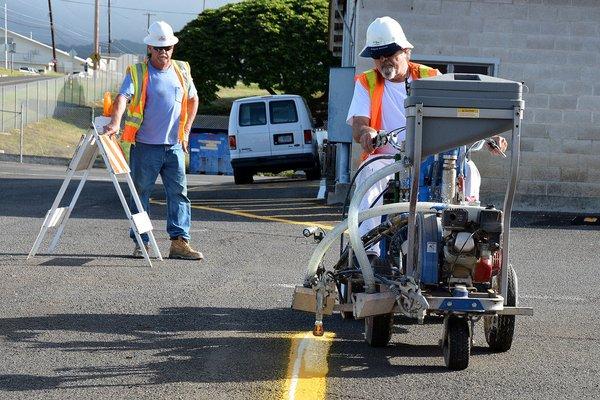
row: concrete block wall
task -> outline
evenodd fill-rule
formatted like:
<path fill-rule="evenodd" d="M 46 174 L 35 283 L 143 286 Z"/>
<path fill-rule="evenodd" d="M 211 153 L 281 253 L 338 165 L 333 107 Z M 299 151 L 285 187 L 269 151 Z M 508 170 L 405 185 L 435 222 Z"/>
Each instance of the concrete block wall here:
<path fill-rule="evenodd" d="M 375 17 L 389 15 L 401 23 L 409 40 L 415 47 L 413 54 L 437 56 L 496 58 L 500 60 L 497 73 L 498 77 L 524 82 L 527 87 L 524 97 L 526 105 L 522 134 L 522 155 L 516 207 L 522 209 L 546 209 L 566 211 L 600 212 L 600 1 L 596 0 L 359 0 L 357 4 L 357 26 L 356 47 L 357 53 L 364 47 L 366 28 Z M 504 189 L 508 173 L 506 161 L 482 152 L 474 157 L 483 177 L 482 198 L 498 199 Z M 357 72 L 373 67 L 370 60 L 357 57 Z"/>

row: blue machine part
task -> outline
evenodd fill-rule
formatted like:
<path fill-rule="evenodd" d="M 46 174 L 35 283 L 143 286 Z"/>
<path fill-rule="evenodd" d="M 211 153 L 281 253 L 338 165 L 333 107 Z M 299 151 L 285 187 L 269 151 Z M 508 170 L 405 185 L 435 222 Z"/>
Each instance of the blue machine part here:
<path fill-rule="evenodd" d="M 419 186 L 418 201 L 425 202 L 431 200 L 431 177 L 436 163 L 435 156 L 431 155 L 426 158 L 421 164 L 420 174 L 419 179 Z"/>
<path fill-rule="evenodd" d="M 458 286 L 454 288 L 452 292 L 453 297 L 466 298 L 468 298 L 468 292 L 464 286 Z"/>
<path fill-rule="evenodd" d="M 460 174 L 464 172 L 464 158 L 458 156 L 465 151 L 464 146 L 462 148 L 458 148 L 435 155 L 429 156 L 422 161 L 419 178 L 419 186 L 418 201 L 424 202 L 429 201 L 442 201 L 439 195 L 442 177 L 443 165 L 443 155 L 452 155 L 463 160 L 457 160 L 457 174 Z"/>
<path fill-rule="evenodd" d="M 438 310 L 442 310 L 458 312 L 483 312 L 486 310 L 480 300 L 476 299 L 462 298 L 448 298 L 443 301 Z"/>
<path fill-rule="evenodd" d="M 457 157 L 457 175 L 464 175 L 464 170 L 466 147 L 464 146 L 435 155 L 429 156 L 422 161 L 419 178 L 418 202 L 437 202 L 442 201 L 440 197 L 444 155 L 452 155 Z M 431 222 L 431 228 L 426 234 L 427 238 L 421 235 L 421 259 L 425 261 L 421 275 L 421 282 L 428 284 L 438 284 L 439 255 L 439 249 L 435 253 L 427 251 L 427 245 L 431 251 L 435 241 L 437 247 L 441 246 L 441 225 L 437 222 L 437 228 L 433 228 L 433 222 Z M 388 241 L 384 239 L 379 244 L 382 255 L 387 255 Z M 406 187 L 410 187 L 410 178 L 406 178 L 402 186 Z M 381 220 L 384 221 L 385 217 Z"/>
<path fill-rule="evenodd" d="M 418 227 L 420 242 L 419 240 L 420 262 L 421 270 L 419 275 L 422 283 L 427 284 L 439 284 L 439 257 L 441 249 L 442 235 L 442 229 L 440 219 L 434 214 L 417 213 L 417 219 Z"/>

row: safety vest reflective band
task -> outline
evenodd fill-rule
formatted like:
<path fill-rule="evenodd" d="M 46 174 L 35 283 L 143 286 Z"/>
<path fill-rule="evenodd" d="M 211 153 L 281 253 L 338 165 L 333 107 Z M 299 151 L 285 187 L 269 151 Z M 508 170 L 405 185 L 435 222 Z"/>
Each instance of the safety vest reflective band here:
<path fill-rule="evenodd" d="M 143 117 L 147 91 L 148 83 L 148 69 L 147 62 L 134 64 L 128 67 L 128 73 L 130 74 L 134 88 L 134 93 L 128 106 L 122 139 L 129 142 L 135 142 L 136 135 L 143 121 Z M 187 111 L 188 89 L 191 79 L 190 65 L 185 61 L 172 60 L 172 64 L 183 89 L 183 97 L 181 105 L 181 111 L 178 132 L 179 140 L 184 141 L 184 127 L 187 120 Z"/>
<path fill-rule="evenodd" d="M 385 80 L 381 74 L 375 69 L 371 69 L 357 76 L 356 80 L 368 91 L 371 102 L 370 113 L 370 121 L 369 126 L 378 131 L 382 129 L 382 118 L 381 113 L 382 107 L 382 103 Z M 415 80 L 425 77 L 432 77 L 440 74 L 438 70 L 425 65 L 409 62 L 408 64 L 410 77 Z M 361 153 L 361 161 L 367 158 L 370 154 L 366 152 Z"/>

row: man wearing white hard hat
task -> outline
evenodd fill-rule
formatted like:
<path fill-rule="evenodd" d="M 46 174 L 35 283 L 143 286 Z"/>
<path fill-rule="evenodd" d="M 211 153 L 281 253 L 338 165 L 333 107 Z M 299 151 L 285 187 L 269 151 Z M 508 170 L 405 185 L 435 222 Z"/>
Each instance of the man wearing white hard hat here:
<path fill-rule="evenodd" d="M 373 59 L 374 68 L 356 76 L 354 93 L 347 117 L 347 123 L 352 126 L 353 140 L 362 147 L 361 161 L 365 162 L 375 157 L 387 154 L 394 154 L 398 152 L 390 143 L 378 148 L 373 148 L 373 140 L 380 130 L 390 131 L 406 127 L 404 101 L 407 96 L 406 85 L 417 79 L 439 75 L 439 70 L 409 61 L 414 46 L 408 41 L 401 26 L 396 20 L 386 16 L 374 20 L 367 29 L 366 44 L 359 56 Z M 360 210 L 367 209 L 373 205 L 382 204 L 381 194 L 386 188 L 391 176 L 381 180 L 370 189 L 361 201 Z M 357 187 L 376 171 L 394 162 L 393 158 L 374 161 L 365 166 L 356 178 Z M 373 218 L 362 223 L 359 228 L 359 232 L 362 236 L 381 223 L 380 218 Z M 403 130 L 393 139 L 400 143 L 406 137 Z M 380 249 L 376 246 L 367 250 L 369 254 L 379 255 Z M 503 138 L 499 138 L 500 148 L 505 151 L 507 143 Z"/>
<path fill-rule="evenodd" d="M 192 79 L 189 63 L 172 59 L 174 46 L 178 41 L 170 25 L 163 21 L 153 22 L 148 30 L 148 34 L 144 39 L 149 56 L 144 62 L 129 66 L 127 73 L 115 102 L 110 123 L 104 127 L 104 133 L 111 135 L 116 134 L 120 128 L 122 116 L 126 112 L 125 125 L 121 139 L 131 143 L 129 163 L 132 177 L 145 211 L 148 211 L 149 199 L 159 173 L 165 190 L 167 213 L 167 232 L 171 240 L 169 258 L 200 260 L 204 256 L 190 246 L 191 205 L 187 195 L 187 184 L 185 172 L 185 154 L 188 150 L 189 133 L 198 108 L 198 95 Z M 142 257 L 142 250 L 136 245 L 133 256 Z M 142 238 L 147 247 L 149 238 L 144 233 Z M 131 207 L 134 212 L 138 212 L 132 201 Z M 135 241 L 133 232 L 129 234 Z"/>

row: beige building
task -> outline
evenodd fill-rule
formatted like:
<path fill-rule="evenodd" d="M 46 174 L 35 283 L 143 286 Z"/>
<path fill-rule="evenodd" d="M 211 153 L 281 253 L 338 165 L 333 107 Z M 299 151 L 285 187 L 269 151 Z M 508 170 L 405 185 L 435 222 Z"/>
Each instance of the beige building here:
<path fill-rule="evenodd" d="M 48 70 L 53 59 L 52 47 L 26 36 L 8 30 L 6 37 L 8 44 L 7 52 L 4 51 L 4 45 L 5 37 L 3 28 L 0 32 L 0 66 L 4 67 L 7 59 L 8 68 L 18 69 L 21 67 L 30 67 L 36 70 Z M 70 53 L 62 50 L 56 49 L 57 68 L 59 72 L 67 73 L 83 71 L 86 60 L 78 56 L 72 52 Z"/>
<path fill-rule="evenodd" d="M 347 0 L 346 21 L 354 21 L 344 32 L 344 48 L 346 65 L 355 64 L 357 73 L 372 67 L 371 61 L 357 56 L 365 42 L 366 28 L 377 17 L 388 15 L 398 20 L 414 47 L 413 60 L 440 68 L 444 72 L 476 72 L 522 82 L 526 85 L 524 97 L 526 107 L 522 133 L 522 154 L 516 208 L 522 209 L 600 212 L 600 84 L 597 79 L 600 62 L 600 1 L 590 0 Z M 482 200 L 497 200 L 505 188 L 508 162 L 481 152 L 474 157 L 482 173 Z"/>

